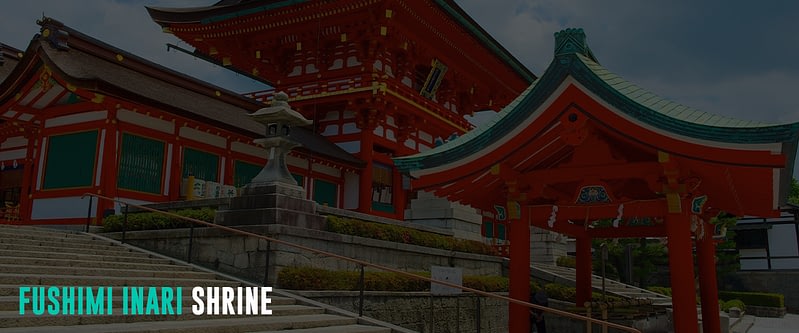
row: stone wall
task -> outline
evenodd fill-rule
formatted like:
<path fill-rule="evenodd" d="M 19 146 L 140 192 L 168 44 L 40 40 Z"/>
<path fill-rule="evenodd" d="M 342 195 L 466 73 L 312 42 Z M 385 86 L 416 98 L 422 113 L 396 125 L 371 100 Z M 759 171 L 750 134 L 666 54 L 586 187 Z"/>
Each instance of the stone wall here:
<path fill-rule="evenodd" d="M 785 295 L 785 305 L 787 312 L 794 313 L 799 313 L 799 286 L 796 282 L 799 278 L 799 272 L 795 271 L 741 271 L 736 274 L 745 290 L 763 292 L 779 293 Z M 747 312 L 749 312 L 748 306 L 747 304 Z"/>
<path fill-rule="evenodd" d="M 282 225 L 240 227 L 257 234 L 266 234 L 276 239 L 330 252 L 336 254 L 407 271 L 429 271 L 431 266 L 462 267 L 464 275 L 502 275 L 504 258 L 499 257 L 456 252 L 340 234 L 317 230 L 312 230 Z M 270 249 L 269 266 L 267 284 L 275 285 L 277 273 L 284 267 L 308 266 L 333 270 L 357 270 L 358 265 L 281 244 L 268 245 L 266 241 L 209 228 L 195 228 L 192 249 L 192 263 L 259 283 L 264 281 L 267 245 Z M 178 258 L 187 258 L 189 229 L 173 229 L 127 232 L 126 238 L 128 243 L 159 253 Z M 122 233 L 109 233 L 108 237 L 120 239 Z"/>
<path fill-rule="evenodd" d="M 567 256 L 567 251 L 566 236 L 540 228 L 535 227 L 531 227 L 530 236 L 531 240 L 530 245 L 531 264 L 541 263 L 551 265 L 555 265 L 558 257 Z"/>
<path fill-rule="evenodd" d="M 491 333 L 508 332 L 508 302 L 464 293 L 457 296 L 432 296 L 426 292 L 403 293 L 395 292 L 365 292 L 364 296 L 363 315 L 423 333 L 468 333 L 477 332 L 477 319 L 479 315 L 480 332 Z M 350 291 L 291 291 L 291 292 L 316 301 L 356 313 L 359 308 L 359 293 Z M 660 314 L 647 318 L 619 320 L 613 320 L 613 322 L 636 328 L 645 333 L 666 333 L 670 331 L 668 315 Z M 586 323 L 580 320 L 572 319 L 551 314 L 544 314 L 548 332 L 585 332 Z M 550 307 L 569 311 L 573 307 L 572 303 L 550 299 Z M 602 332 L 601 325 L 593 324 L 593 332 Z M 620 333 L 620 330 L 609 328 L 607 332 Z M 476 311 L 479 298 L 480 312 Z M 497 294 L 507 296 L 507 292 Z"/>
<path fill-rule="evenodd" d="M 508 303 L 505 301 L 476 296 L 472 294 L 464 294 L 456 296 L 432 296 L 426 292 L 401 293 L 397 292 L 365 292 L 363 309 L 365 316 L 388 322 L 406 328 L 423 333 L 466 333 L 477 332 L 478 316 L 481 333 L 507 332 L 507 315 Z M 357 292 L 303 291 L 291 291 L 293 293 L 358 314 L 359 304 L 359 296 Z M 481 309 L 477 313 L 478 301 Z"/>

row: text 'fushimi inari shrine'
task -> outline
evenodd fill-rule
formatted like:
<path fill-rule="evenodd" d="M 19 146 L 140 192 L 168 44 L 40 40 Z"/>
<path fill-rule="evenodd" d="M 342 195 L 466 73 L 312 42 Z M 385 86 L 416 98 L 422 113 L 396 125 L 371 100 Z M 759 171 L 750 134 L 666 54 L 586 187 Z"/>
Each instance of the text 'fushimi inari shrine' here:
<path fill-rule="evenodd" d="M 567 29 L 556 34 L 555 57 L 544 74 L 502 111 L 494 121 L 440 147 L 417 155 L 393 159 L 397 167 L 415 178 L 412 183 L 415 190 L 434 190 L 437 195 L 487 209 L 495 205 L 507 208 L 511 222 L 510 296 L 527 301 L 529 295 L 530 225 L 569 235 L 577 239 L 577 305 L 591 299 L 591 238 L 667 237 L 674 312 L 674 331 L 682 333 L 698 332 L 693 246 L 696 241 L 704 332 L 719 332 L 718 296 L 715 267 L 715 247 L 709 220 L 721 211 L 735 215 L 776 216 L 789 188 L 799 131 L 799 124 L 771 125 L 733 119 L 706 113 L 657 97 L 611 73 L 600 65 L 587 45 L 582 29 Z M 513 332 L 529 331 L 527 308 L 511 303 L 509 325 Z M 594 223 L 600 219 L 612 220 L 612 226 L 603 228 Z"/>

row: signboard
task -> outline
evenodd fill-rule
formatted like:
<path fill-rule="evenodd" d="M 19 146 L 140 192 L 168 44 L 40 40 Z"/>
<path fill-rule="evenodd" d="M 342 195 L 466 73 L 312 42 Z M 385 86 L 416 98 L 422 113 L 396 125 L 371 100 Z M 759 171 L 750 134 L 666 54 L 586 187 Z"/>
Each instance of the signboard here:
<path fill-rule="evenodd" d="M 431 266 L 431 279 L 443 281 L 458 285 L 462 285 L 462 268 L 456 267 Z M 456 295 L 461 293 L 462 289 L 442 285 L 437 283 L 431 282 L 431 294 L 436 295 Z"/>

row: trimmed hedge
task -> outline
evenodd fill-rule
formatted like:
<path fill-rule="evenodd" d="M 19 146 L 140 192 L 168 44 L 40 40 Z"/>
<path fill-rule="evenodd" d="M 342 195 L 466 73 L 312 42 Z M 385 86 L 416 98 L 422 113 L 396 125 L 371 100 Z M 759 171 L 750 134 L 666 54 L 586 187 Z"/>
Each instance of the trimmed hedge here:
<path fill-rule="evenodd" d="M 731 299 L 733 300 L 725 301 L 727 302 L 721 301 L 720 303 L 722 311 L 726 312 L 730 312 L 729 311 L 730 308 L 735 307 L 739 308 L 741 311 L 745 311 L 746 307 L 745 303 L 742 301 L 738 299 Z"/>
<path fill-rule="evenodd" d="M 191 222 L 159 213 L 149 212 L 144 213 L 133 213 L 128 215 L 128 218 L 126 230 L 130 231 L 141 230 L 169 229 L 180 228 L 186 228 L 190 226 Z M 169 212 L 182 216 L 192 218 L 211 223 L 214 221 L 216 210 L 207 207 L 199 209 L 188 209 L 173 211 Z M 124 219 L 124 215 L 112 215 L 103 219 L 103 232 L 113 232 L 122 231 Z"/>
<path fill-rule="evenodd" d="M 343 234 L 388 241 L 435 248 L 454 251 L 488 255 L 497 255 L 497 251 L 489 245 L 478 241 L 457 239 L 453 237 L 418 230 L 411 228 L 394 225 L 363 221 L 354 219 L 335 216 L 327 216 L 327 231 Z"/>
<path fill-rule="evenodd" d="M 278 273 L 277 284 L 280 288 L 295 290 L 347 290 L 351 291 L 358 290 L 359 271 L 332 271 L 323 269 L 306 267 L 285 267 Z M 390 272 L 372 272 L 366 271 L 364 277 L 365 290 L 374 291 L 397 291 L 401 292 L 426 291 L 430 290 L 430 282 L 421 280 Z M 509 287 L 509 281 L 507 277 L 493 276 L 463 276 L 463 286 L 487 292 L 507 292 Z M 576 288 L 551 283 L 544 286 L 549 298 L 574 302 L 576 295 Z M 530 289 L 532 293 L 543 288 L 535 282 L 531 282 Z M 608 302 L 622 301 L 620 297 L 607 295 Z M 602 295 L 598 292 L 593 292 L 593 300 L 602 300 Z M 430 272 L 412 272 L 413 274 L 430 277 Z"/>
<path fill-rule="evenodd" d="M 725 301 L 736 299 L 740 300 L 747 305 L 756 306 L 772 307 L 781 308 L 785 307 L 784 300 L 784 295 L 775 293 L 751 292 L 723 291 L 719 291 L 719 298 Z"/>
<path fill-rule="evenodd" d="M 672 296 L 672 293 L 671 288 L 667 287 L 651 286 L 646 289 L 652 292 L 664 295 L 670 297 Z"/>

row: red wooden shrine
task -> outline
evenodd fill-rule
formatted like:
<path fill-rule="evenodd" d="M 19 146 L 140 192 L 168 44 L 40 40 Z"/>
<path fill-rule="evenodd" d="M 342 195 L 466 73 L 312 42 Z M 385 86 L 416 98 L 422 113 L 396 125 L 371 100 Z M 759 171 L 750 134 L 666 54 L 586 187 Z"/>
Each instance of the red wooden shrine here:
<path fill-rule="evenodd" d="M 2 71 L 6 78 L 0 84 L 0 170 L 5 205 L 0 219 L 3 223 L 70 224 L 86 223 L 86 217 L 98 218 L 119 209 L 106 201 L 88 208 L 88 199 L 81 199 L 83 193 L 90 192 L 137 202 L 154 202 L 177 201 L 186 197 L 184 181 L 190 173 L 218 189 L 244 185 L 264 166 L 267 152 L 252 142 L 266 133 L 263 126 L 252 121 L 247 114 L 266 106 L 257 101 L 172 71 L 85 35 L 53 19 L 45 18 L 40 21 L 41 33 L 34 38 L 24 53 L 4 47 Z M 357 177 L 364 163 L 308 129 L 298 128 L 291 136 L 304 145 L 289 156 L 290 170 L 304 187 L 340 186 L 349 177 Z M 326 198 L 315 198 L 316 192 L 309 192 L 310 199 L 341 203 L 343 194 L 334 191 Z"/>
<path fill-rule="evenodd" d="M 415 190 L 434 190 L 437 195 L 486 209 L 496 206 L 506 207 L 510 220 L 510 296 L 524 301 L 529 298 L 530 225 L 569 235 L 577 239 L 577 306 L 591 298 L 591 238 L 667 237 L 673 299 L 675 332 L 698 332 L 693 248 L 696 243 L 704 332 L 719 332 L 718 301 L 711 219 L 722 211 L 734 215 L 777 216 L 787 197 L 799 135 L 799 124 L 772 125 L 734 119 L 706 113 L 660 98 L 611 73 L 600 65 L 586 44 L 585 34 L 579 29 L 567 29 L 556 34 L 555 57 L 545 74 L 500 113 L 497 120 L 435 149 L 413 156 L 395 158 L 395 164 L 414 178 L 412 185 Z M 512 332 L 528 332 L 529 326 L 526 307 L 511 304 L 510 327 Z"/>
<path fill-rule="evenodd" d="M 464 116 L 483 110 L 500 110 L 536 78 L 451 0 L 413 1 L 351 0 L 325 1 L 222 1 L 210 7 L 184 9 L 148 8 L 150 15 L 163 29 L 196 48 L 194 54 L 238 71 L 288 93 L 293 107 L 315 122 L 315 130 L 367 163 L 354 189 L 345 195 L 359 198 L 355 205 L 347 207 L 366 213 L 402 219 L 409 193 L 402 185 L 402 177 L 393 166 L 391 157 L 408 155 L 427 150 L 454 134 L 460 135 L 472 128 Z M 261 100 L 269 100 L 272 91 L 251 94 Z"/>

